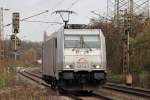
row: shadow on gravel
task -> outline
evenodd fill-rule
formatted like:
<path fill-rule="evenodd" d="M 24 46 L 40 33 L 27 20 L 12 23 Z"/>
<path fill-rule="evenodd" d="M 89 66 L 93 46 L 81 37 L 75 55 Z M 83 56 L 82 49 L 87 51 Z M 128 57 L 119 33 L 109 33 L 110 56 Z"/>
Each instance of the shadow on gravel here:
<path fill-rule="evenodd" d="M 90 91 L 91 92 L 85 91 L 73 91 L 67 90 L 59 89 L 59 93 L 60 93 L 64 95 L 69 95 L 80 96 L 84 97 L 83 96 L 87 97 L 85 96 L 94 96 L 94 94 Z"/>

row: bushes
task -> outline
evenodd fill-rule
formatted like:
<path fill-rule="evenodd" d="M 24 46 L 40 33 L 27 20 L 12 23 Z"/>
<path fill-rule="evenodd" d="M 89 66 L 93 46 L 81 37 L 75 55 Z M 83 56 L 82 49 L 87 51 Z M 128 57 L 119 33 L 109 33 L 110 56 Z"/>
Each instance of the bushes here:
<path fill-rule="evenodd" d="M 148 19 L 146 20 L 142 19 L 141 21 L 141 17 L 136 15 L 135 14 L 136 18 L 132 19 L 134 20 L 133 30 L 132 34 L 130 34 L 130 49 L 129 53 L 130 57 L 130 72 L 132 73 L 133 77 L 134 85 L 138 85 L 138 87 L 140 82 L 141 87 L 146 87 L 146 86 L 150 87 L 150 20 Z M 108 75 L 108 79 L 115 82 L 120 82 L 121 80 L 122 68 L 122 33 L 124 33 L 124 27 L 122 26 L 118 27 L 120 28 L 114 27 L 113 21 L 111 22 L 105 23 L 105 21 L 98 18 L 95 18 L 91 19 L 91 24 L 92 28 L 101 28 L 106 38 L 107 48 L 107 64 L 110 72 L 110 70 L 114 73 L 109 73 Z M 147 75 L 142 73 L 145 71 L 147 71 Z M 107 29 L 106 27 L 107 25 Z"/>
<path fill-rule="evenodd" d="M 1 76 L 0 74 L 0 89 L 4 87 L 6 84 L 6 79 L 2 77 Z"/>
<path fill-rule="evenodd" d="M 1 70 L 0 73 L 0 89 L 6 86 L 7 78 L 7 73 Z"/>
<path fill-rule="evenodd" d="M 138 73 L 132 73 L 133 79 L 133 85 L 134 87 L 149 88 L 150 90 L 150 75 L 149 77 L 150 73 L 150 72 L 144 71 L 142 71 Z M 108 71 L 107 76 L 108 81 L 111 82 L 122 84 L 123 82 L 123 75 L 121 74 L 115 74 L 110 71 Z"/>
<path fill-rule="evenodd" d="M 123 76 L 120 74 L 115 74 L 113 73 L 109 70 L 107 74 L 107 78 L 109 82 L 119 83 L 119 84 L 123 83 Z"/>

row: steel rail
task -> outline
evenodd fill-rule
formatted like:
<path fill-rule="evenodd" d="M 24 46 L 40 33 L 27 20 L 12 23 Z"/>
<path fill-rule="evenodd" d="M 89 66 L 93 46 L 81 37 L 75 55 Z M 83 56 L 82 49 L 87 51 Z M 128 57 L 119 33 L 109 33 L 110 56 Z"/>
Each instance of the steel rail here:
<path fill-rule="evenodd" d="M 92 93 L 93 96 L 97 98 L 100 98 L 106 100 L 114 100 L 112 97 L 106 96 L 102 94 Z M 39 75 L 25 71 L 27 73 L 36 77 L 42 78 L 39 76 Z M 71 96 L 75 98 L 77 100 L 78 100 L 82 100 L 78 98 L 78 99 L 75 97 L 73 96 L 75 95 L 69 95 Z M 64 91 L 66 90 L 62 90 Z M 69 91 L 66 91 L 67 92 Z M 68 93 L 68 94 L 69 94 L 70 93 Z"/>
<path fill-rule="evenodd" d="M 35 79 L 36 78 L 42 79 L 42 78 L 35 74 L 25 71 L 21 72 L 18 73 L 25 77 L 37 83 L 39 83 L 44 86 L 49 87 L 50 87 L 52 86 L 44 82 L 40 82 L 39 80 Z M 73 95 L 66 91 L 62 91 L 66 93 L 62 93 L 65 95 L 63 96 L 66 96 L 72 99 L 77 100 L 84 100 L 80 98 L 74 95 Z M 33 79 L 33 77 L 34 77 L 34 78 Z"/>
<path fill-rule="evenodd" d="M 147 98 L 149 98 L 150 100 L 150 90 L 147 89 L 137 88 L 126 86 L 113 83 L 108 83 L 102 88 L 109 89 L 121 92 L 126 93 L 133 94 L 131 95 L 141 96 Z"/>
<path fill-rule="evenodd" d="M 70 91 L 65 90 L 61 88 L 60 90 L 64 95 L 69 97 L 75 100 L 85 100 L 81 98 L 76 96 L 77 95 L 72 95 L 74 94 L 70 93 Z M 28 74 L 28 75 L 24 75 L 23 73 L 23 75 L 30 79 L 39 83 L 40 83 L 40 82 L 35 79 L 32 78 L 33 75 L 35 77 L 41 79 L 43 78 L 39 75 L 25 70 L 24 73 Z M 92 93 L 93 97 L 94 97 L 106 100 L 114 100 L 114 99 L 110 97 L 103 94 Z M 46 83 L 41 82 L 41 86 L 42 85 L 47 86 L 45 87 L 50 87 L 52 86 Z M 29 74 L 31 76 L 28 76 Z M 22 73 L 21 72 L 21 74 L 22 74 Z"/>
<path fill-rule="evenodd" d="M 92 94 L 96 96 L 94 97 L 100 98 L 106 100 L 115 100 L 115 99 L 109 96 L 107 96 L 103 94 L 100 94 L 94 93 Z"/>
<path fill-rule="evenodd" d="M 42 79 L 42 76 L 37 74 L 32 73 L 27 71 L 23 71 L 26 73 L 32 76 Z"/>

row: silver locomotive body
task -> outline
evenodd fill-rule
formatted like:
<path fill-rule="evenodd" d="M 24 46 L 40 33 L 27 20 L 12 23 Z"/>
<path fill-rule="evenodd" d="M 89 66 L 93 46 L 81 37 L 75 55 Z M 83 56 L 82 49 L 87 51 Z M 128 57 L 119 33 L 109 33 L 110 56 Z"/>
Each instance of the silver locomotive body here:
<path fill-rule="evenodd" d="M 99 29 L 60 29 L 59 31 L 54 33 L 48 38 L 46 40 L 43 44 L 43 62 L 42 71 L 43 79 L 45 80 L 53 86 L 57 85 L 59 87 L 66 88 L 64 89 L 79 90 L 86 90 L 91 91 L 96 89 L 106 82 L 106 53 L 105 42 L 105 38 L 101 30 Z"/>

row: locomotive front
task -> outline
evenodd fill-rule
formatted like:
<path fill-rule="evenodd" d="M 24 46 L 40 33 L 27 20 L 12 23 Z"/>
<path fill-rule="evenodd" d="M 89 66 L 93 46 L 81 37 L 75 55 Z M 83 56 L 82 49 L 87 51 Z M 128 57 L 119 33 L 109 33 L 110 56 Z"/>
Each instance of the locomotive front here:
<path fill-rule="evenodd" d="M 66 88 L 70 86 L 72 89 L 83 90 L 91 90 L 95 89 L 105 83 L 106 77 L 106 59 L 105 40 L 103 35 L 101 31 L 96 29 L 68 29 L 64 30 L 64 48 L 63 53 L 64 51 L 64 57 L 63 62 L 64 62 L 63 66 L 63 70 L 60 74 L 60 81 L 64 81 L 59 85 L 63 85 L 63 88 L 65 85 Z"/>

